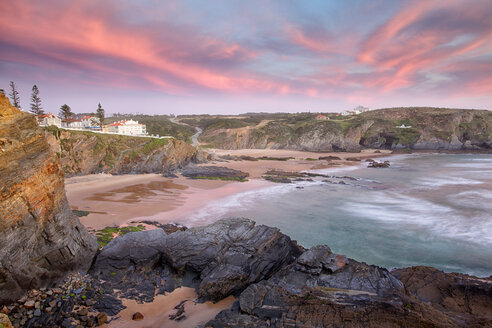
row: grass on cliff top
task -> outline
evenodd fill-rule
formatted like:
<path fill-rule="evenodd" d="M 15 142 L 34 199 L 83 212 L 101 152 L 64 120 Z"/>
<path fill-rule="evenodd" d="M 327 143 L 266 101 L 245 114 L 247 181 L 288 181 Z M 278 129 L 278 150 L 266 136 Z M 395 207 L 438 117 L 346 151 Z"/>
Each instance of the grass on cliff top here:
<path fill-rule="evenodd" d="M 122 236 L 130 232 L 134 232 L 141 231 L 145 230 L 145 226 L 141 225 L 137 225 L 136 227 L 132 226 L 118 227 L 107 227 L 103 229 L 96 232 L 96 235 L 99 246 L 100 249 L 106 246 L 113 239 L 118 236 Z"/>

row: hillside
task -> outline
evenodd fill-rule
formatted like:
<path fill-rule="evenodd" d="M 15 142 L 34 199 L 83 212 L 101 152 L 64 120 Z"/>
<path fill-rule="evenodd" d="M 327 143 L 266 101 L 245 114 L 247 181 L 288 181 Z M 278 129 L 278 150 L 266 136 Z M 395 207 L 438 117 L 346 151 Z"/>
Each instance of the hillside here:
<path fill-rule="evenodd" d="M 326 114 L 329 120 L 316 120 L 316 114 L 307 113 L 295 114 L 245 114 L 235 117 L 214 116 L 180 117 L 180 121 L 203 128 L 200 140 L 205 147 L 228 149 L 257 148 L 288 149 L 310 151 L 359 151 L 364 148 L 394 149 L 445 150 L 487 150 L 492 148 L 492 112 L 484 110 L 449 109 L 443 108 L 387 108 L 368 112 L 355 116 L 338 116 L 334 114 Z"/>
<path fill-rule="evenodd" d="M 54 127 L 44 129 L 51 147 L 61 160 L 62 168 L 67 176 L 101 173 L 121 174 L 128 173 L 164 173 L 185 165 L 196 158 L 197 154 L 196 148 L 183 141 L 174 139 L 161 139 L 125 136 L 121 135 L 101 134 L 90 132 L 58 129 Z"/>

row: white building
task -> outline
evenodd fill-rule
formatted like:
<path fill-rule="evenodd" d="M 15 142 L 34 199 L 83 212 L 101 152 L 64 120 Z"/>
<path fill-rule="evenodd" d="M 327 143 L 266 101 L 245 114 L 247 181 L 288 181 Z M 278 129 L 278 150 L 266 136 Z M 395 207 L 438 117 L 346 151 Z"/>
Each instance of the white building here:
<path fill-rule="evenodd" d="M 357 107 L 350 111 L 349 110 L 342 112 L 341 113 L 342 116 L 357 115 L 370 110 L 369 108 L 361 106 L 357 106 Z"/>
<path fill-rule="evenodd" d="M 64 128 L 79 129 L 83 129 L 84 127 L 84 126 L 81 120 L 76 119 L 72 118 L 68 118 L 63 120 L 62 121 L 62 127 Z"/>
<path fill-rule="evenodd" d="M 146 128 L 146 124 L 141 124 L 137 121 L 131 120 L 124 120 L 112 123 L 103 127 L 103 131 L 111 133 L 127 135 L 147 135 Z"/>
<path fill-rule="evenodd" d="M 98 117 L 92 116 L 85 116 L 81 118 L 80 119 L 83 127 L 86 128 L 96 127 L 100 126 L 100 120 Z"/>
<path fill-rule="evenodd" d="M 60 118 L 59 118 L 55 115 L 52 113 L 48 113 L 50 114 L 46 114 L 38 116 L 37 118 L 39 126 L 56 126 L 60 128 L 62 127 L 62 123 Z"/>

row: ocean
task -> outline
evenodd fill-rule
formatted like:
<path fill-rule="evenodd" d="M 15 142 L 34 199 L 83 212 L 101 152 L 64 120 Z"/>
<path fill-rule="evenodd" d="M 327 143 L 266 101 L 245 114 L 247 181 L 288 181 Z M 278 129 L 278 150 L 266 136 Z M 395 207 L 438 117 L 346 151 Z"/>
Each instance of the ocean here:
<path fill-rule="evenodd" d="M 459 272 L 481 276 L 492 276 L 492 154 L 411 154 L 394 156 L 387 158 L 392 164 L 389 168 L 367 168 L 367 163 L 363 162 L 358 166 L 340 169 L 319 170 L 315 172 L 331 175 L 331 178 L 320 178 L 313 182 L 301 182 L 293 184 L 274 184 L 270 187 L 238 194 L 212 202 L 204 209 L 192 214 L 190 219 L 211 221 L 229 217 L 246 217 L 266 225 L 275 226 L 305 247 L 326 243 L 334 252 L 368 263 L 389 268 L 423 265 L 432 266 L 447 272 Z"/>

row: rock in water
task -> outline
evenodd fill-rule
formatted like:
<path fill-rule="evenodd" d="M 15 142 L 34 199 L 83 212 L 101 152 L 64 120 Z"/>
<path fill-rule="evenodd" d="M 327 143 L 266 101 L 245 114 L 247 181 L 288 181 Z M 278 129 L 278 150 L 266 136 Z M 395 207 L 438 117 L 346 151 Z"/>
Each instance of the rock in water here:
<path fill-rule="evenodd" d="M 34 117 L 11 106 L 9 100 L 2 94 L 0 98 L 0 305 L 17 299 L 28 289 L 46 286 L 61 278 L 70 271 L 88 268 L 97 249 L 97 242 L 80 223 L 69 208 L 64 189 L 64 178 L 58 157 L 50 150 L 43 132 L 37 125 Z"/>
<path fill-rule="evenodd" d="M 235 218 L 222 220 L 208 226 L 192 228 L 185 231 L 178 231 L 168 235 L 161 229 L 130 233 L 116 238 L 107 245 L 98 256 L 91 271 L 96 277 L 100 277 L 112 285 L 115 289 L 128 291 L 126 296 L 149 294 L 152 301 L 155 289 L 171 290 L 180 285 L 191 285 L 198 288 L 198 295 L 204 299 L 219 300 L 229 295 L 242 291 L 251 283 L 266 279 L 283 266 L 292 262 L 301 252 L 294 242 L 276 228 L 259 225 L 249 219 Z M 166 280 L 166 286 L 160 285 L 162 280 Z"/>

